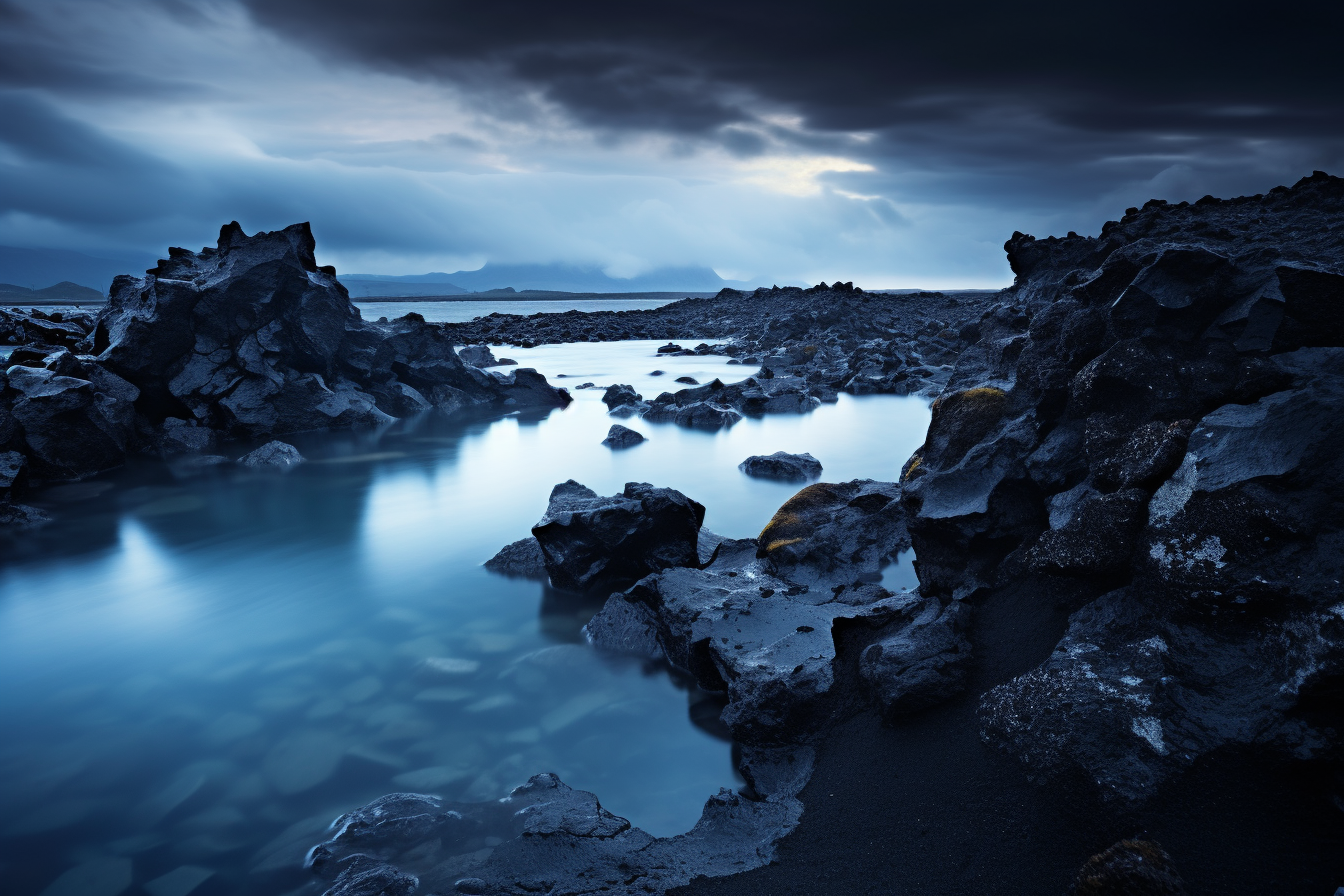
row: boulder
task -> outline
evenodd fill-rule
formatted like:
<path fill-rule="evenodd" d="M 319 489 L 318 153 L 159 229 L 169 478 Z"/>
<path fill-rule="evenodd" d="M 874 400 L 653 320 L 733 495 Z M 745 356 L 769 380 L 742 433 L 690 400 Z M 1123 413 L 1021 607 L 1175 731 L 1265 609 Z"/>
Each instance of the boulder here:
<path fill-rule="evenodd" d="M 633 447 L 645 441 L 646 437 L 640 433 L 623 426 L 616 424 L 611 426 L 606 437 L 601 443 L 613 449 L 621 449 Z"/>
<path fill-rule="evenodd" d="M 9 369 L 7 376 L 9 390 L 13 396 L 10 413 L 16 426 L 22 433 L 22 445 L 34 475 L 44 479 L 75 478 L 122 465 L 134 435 L 136 389 L 115 375 L 96 368 L 85 372 L 89 379 L 61 375 L 49 369 L 17 366 Z"/>
<path fill-rule="evenodd" d="M 535 537 L 530 536 L 507 545 L 485 563 L 485 569 L 511 577 L 546 580 L 548 576 L 540 544 Z"/>
<path fill-rule="evenodd" d="M 539 543 L 551 582 L 556 588 L 603 593 L 624 589 L 645 576 L 674 566 L 700 566 L 696 540 L 704 517 L 705 507 L 673 489 L 657 488 L 645 483 L 628 483 L 621 494 L 602 497 L 572 479 L 553 488 L 545 515 L 531 530 Z"/>
<path fill-rule="evenodd" d="M 238 463 L 248 468 L 265 468 L 288 469 L 306 461 L 295 447 L 287 443 L 277 440 L 273 440 L 238 459 Z"/>
<path fill-rule="evenodd" d="M 899 485 L 868 480 L 857 480 L 846 483 L 817 483 L 805 487 L 781 506 L 757 538 L 757 554 L 772 573 L 802 582 L 823 578 L 839 582 L 878 581 L 883 563 L 910 546 Z"/>
<path fill-rule="evenodd" d="M 749 476 L 783 481 L 800 482 L 818 478 L 822 472 L 822 465 L 810 453 L 792 454 L 781 451 L 770 455 L 757 455 L 749 457 L 739 465 L 739 469 Z"/>

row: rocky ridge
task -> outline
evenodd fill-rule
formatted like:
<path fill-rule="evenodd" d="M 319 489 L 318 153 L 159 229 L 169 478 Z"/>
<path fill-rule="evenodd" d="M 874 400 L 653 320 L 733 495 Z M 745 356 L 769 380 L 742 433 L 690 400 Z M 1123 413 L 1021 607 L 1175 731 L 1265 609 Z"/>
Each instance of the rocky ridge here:
<path fill-rule="evenodd" d="M 6 485 L 78 478 L 120 465 L 131 452 L 167 455 L 213 450 L 219 437 L 247 439 L 329 427 L 373 426 L 433 408 L 448 410 L 565 406 L 570 397 L 530 369 L 499 375 L 463 363 L 443 329 L 410 315 L 386 325 L 364 322 L 331 268 L 316 265 L 314 240 L 307 223 L 248 237 L 235 222 L 222 228 L 217 246 L 196 253 L 177 248 L 142 278 L 120 276 L 113 282 L 110 300 L 96 317 L 86 312 L 0 312 L 0 340 L 14 344 L 0 378 L 0 453 L 22 457 Z"/>
<path fill-rule="evenodd" d="M 983 737 L 1020 758 L 1039 779 L 1077 776 L 1122 801 L 1144 801 L 1167 779 L 1212 751 L 1235 745 L 1299 759 L 1337 753 L 1341 718 L 1331 697 L 1344 685 L 1344 604 L 1340 604 L 1340 443 L 1344 413 L 1344 180 L 1319 174 L 1266 195 L 1174 205 L 1154 201 L 1103 227 L 1101 236 L 1038 240 L 1017 233 L 1005 246 L 1018 281 L 986 318 L 979 343 L 964 353 L 934 411 L 927 441 L 906 467 L 903 493 L 923 591 L 951 596 L 982 595 L 1010 582 L 1045 576 L 1073 593 L 1075 612 L 1053 656 L 1037 669 L 987 693 L 980 704 Z"/>

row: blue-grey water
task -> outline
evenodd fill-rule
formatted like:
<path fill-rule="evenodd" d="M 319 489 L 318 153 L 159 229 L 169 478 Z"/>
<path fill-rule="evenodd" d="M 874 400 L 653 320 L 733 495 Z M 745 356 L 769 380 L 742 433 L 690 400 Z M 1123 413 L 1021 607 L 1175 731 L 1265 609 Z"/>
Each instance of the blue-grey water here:
<path fill-rule="evenodd" d="M 661 298 L 619 299 L 593 299 L 589 298 L 496 300 L 469 299 L 429 302 L 411 300 L 389 302 L 383 301 L 353 300 L 366 320 L 376 320 L 384 316 L 391 320 L 411 312 L 419 313 L 429 322 L 463 322 L 495 312 L 506 314 L 525 315 L 571 311 L 621 311 L 657 308 L 676 300 L 662 297 L 666 294 L 655 294 Z"/>
<path fill-rule="evenodd" d="M 250 473 L 231 466 L 199 474 L 146 459 L 84 482 L 54 486 L 30 498 L 57 519 L 39 533 L 0 544 L 0 878 L 5 894 L 59 896 L 317 893 L 298 863 L 336 815 L 392 790 L 413 790 L 472 800 L 496 799 L 534 773 L 553 770 L 572 786 L 595 791 L 607 808 L 658 835 L 688 830 L 710 793 L 738 784 L 714 699 L 658 666 L 600 656 L 584 643 L 579 630 L 596 606 L 533 583 L 491 575 L 479 566 L 502 545 L 528 534 L 555 483 L 572 477 L 606 494 L 635 479 L 675 487 L 707 505 L 706 528 L 730 536 L 753 536 L 797 486 L 749 479 L 736 466 L 749 454 L 808 450 L 825 464 L 824 479 L 894 478 L 927 429 L 928 407 L 916 398 L 846 396 L 807 415 L 749 419 L 716 434 L 627 419 L 649 442 L 615 454 L 600 444 L 610 423 L 598 389 L 574 389 L 575 403 L 560 412 L 468 420 L 429 415 L 375 431 L 308 434 L 291 439 L 310 460 L 289 473 Z M 656 358 L 657 341 L 513 348 L 503 352 L 569 386 L 627 382 L 651 397 L 677 376 L 739 378 L 752 372 L 718 357 Z M 889 587 L 912 585 L 908 562 L 887 568 Z"/>

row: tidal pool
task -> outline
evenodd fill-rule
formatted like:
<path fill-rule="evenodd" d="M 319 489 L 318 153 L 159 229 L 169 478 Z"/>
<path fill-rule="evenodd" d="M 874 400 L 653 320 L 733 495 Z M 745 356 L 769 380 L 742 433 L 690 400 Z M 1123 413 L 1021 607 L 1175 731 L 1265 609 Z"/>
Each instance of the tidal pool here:
<path fill-rule="evenodd" d="M 611 424 L 598 389 L 572 389 L 576 401 L 565 411 L 465 420 L 430 414 L 376 431 L 306 434 L 291 439 L 310 461 L 288 473 L 251 473 L 232 466 L 204 470 L 146 460 L 89 480 L 50 487 L 28 499 L 56 517 L 52 526 L 0 544 L 0 873 L 6 893 L 63 896 L 270 894 L 320 891 L 298 864 L 335 816 L 386 792 L 405 789 L 470 800 L 497 799 L 535 773 L 552 770 L 573 787 L 594 791 L 608 809 L 657 835 L 675 834 L 693 825 L 707 796 L 739 783 L 718 717 L 720 702 L 660 666 L 597 655 L 579 632 L 598 605 L 530 582 L 491 575 L 479 565 L 538 520 L 553 484 L 572 478 L 608 495 L 634 480 L 676 487 L 707 506 L 706 527 L 727 536 L 753 536 L 798 486 L 750 479 L 736 469 L 745 456 L 779 450 L 812 452 L 825 466 L 823 479 L 894 478 L 927 429 L 928 408 L 922 399 L 846 396 L 807 415 L 749 419 L 716 434 L 624 419 L 650 441 L 617 453 L 599 444 Z M 718 357 L 657 358 L 657 341 L 499 350 L 565 385 L 630 383 L 650 398 L 678 377 L 739 379 L 753 372 Z M 914 584 L 905 559 L 886 570 L 889 588 Z M 233 457 L 252 446 L 229 445 Z"/>

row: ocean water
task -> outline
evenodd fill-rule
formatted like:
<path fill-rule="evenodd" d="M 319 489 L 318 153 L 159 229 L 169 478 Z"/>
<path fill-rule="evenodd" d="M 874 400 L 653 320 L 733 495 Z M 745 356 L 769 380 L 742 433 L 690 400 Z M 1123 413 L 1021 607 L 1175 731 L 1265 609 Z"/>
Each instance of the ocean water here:
<path fill-rule="evenodd" d="M 391 320 L 411 312 L 419 313 L 429 322 L 463 322 L 495 312 L 506 314 L 526 315 L 571 311 L 625 311 L 657 308 L 676 300 L 664 297 L 650 298 L 636 299 L 592 299 L 582 298 L 547 300 L 522 299 L 516 300 L 460 300 L 431 302 L 415 301 L 376 302 L 359 299 L 353 300 L 365 319 L 372 321 L 385 317 Z"/>
<path fill-rule="evenodd" d="M 599 389 L 573 389 L 576 401 L 566 410 L 465 420 L 430 414 L 376 431 L 308 434 L 291 438 L 309 460 L 289 473 L 176 467 L 146 460 L 86 481 L 55 486 L 29 498 L 57 518 L 50 527 L 0 544 L 0 875 L 5 894 L 59 896 L 317 893 L 299 862 L 337 815 L 394 789 L 433 792 L 452 799 L 495 800 L 537 772 L 551 771 L 651 833 L 667 836 L 690 828 L 709 794 L 739 785 L 716 699 L 658 665 L 602 656 L 585 644 L 579 631 L 598 605 L 535 583 L 492 575 L 479 565 L 506 543 L 528 535 L 555 483 L 573 478 L 607 495 L 635 480 L 676 487 L 707 506 L 706 528 L 730 536 L 753 536 L 798 486 L 750 479 L 736 469 L 749 454 L 808 450 L 825 465 L 824 479 L 893 478 L 923 437 L 930 412 L 919 398 L 845 396 L 808 414 L 771 416 L 713 434 L 606 416 Z M 650 398 L 677 376 L 739 378 L 753 372 L 716 357 L 658 358 L 655 342 L 548 346 L 502 352 L 568 386 L 627 382 Z M 613 421 L 640 430 L 650 441 L 617 453 L 599 444 Z M 890 587 L 913 584 L 907 557 L 885 571 Z"/>

